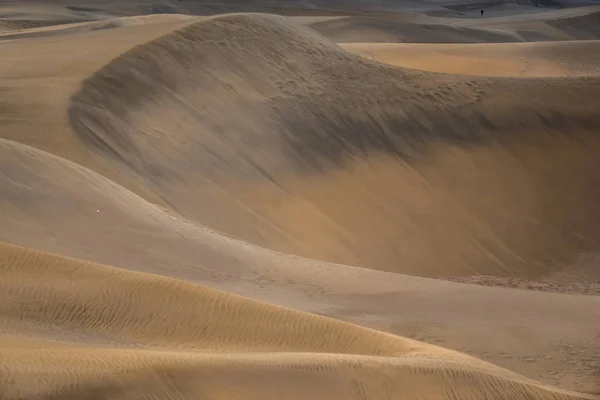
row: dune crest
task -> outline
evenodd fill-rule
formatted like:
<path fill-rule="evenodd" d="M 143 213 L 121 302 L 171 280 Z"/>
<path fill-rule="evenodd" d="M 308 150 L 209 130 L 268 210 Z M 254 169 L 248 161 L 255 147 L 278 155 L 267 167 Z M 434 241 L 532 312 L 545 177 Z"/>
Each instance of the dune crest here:
<path fill-rule="evenodd" d="M 315 396 L 324 398 L 328 396 L 362 398 L 361 391 L 373 392 L 371 396 L 393 398 L 427 394 L 430 399 L 478 398 L 482 395 L 519 399 L 591 399 L 595 397 L 553 389 L 471 357 L 420 342 L 383 333 L 335 320 L 282 308 L 179 281 L 92 264 L 6 244 L 0 244 L 0 323 L 13 325 L 12 334 L 0 336 L 4 369 L 9 368 L 12 379 L 4 382 L 3 396 L 11 398 L 73 398 L 97 391 L 116 398 L 144 398 L 160 388 L 159 397 L 195 398 L 200 391 L 211 397 L 228 390 L 227 380 L 236 377 L 245 384 L 237 384 L 235 391 L 247 398 L 257 398 L 267 394 L 286 393 L 286 398 L 300 396 L 284 388 L 292 375 L 295 382 L 316 378 Z M 52 331 L 83 335 L 94 332 L 87 343 L 76 346 L 51 340 Z M 49 365 L 63 367 L 53 372 L 48 370 Z M 203 377 L 210 378 L 210 384 L 200 383 Z M 337 385 L 324 384 L 331 378 Z M 24 334 L 14 337 L 20 329 Z M 375 373 L 383 380 L 373 379 Z"/>
<path fill-rule="evenodd" d="M 594 167 L 600 143 L 595 127 L 599 124 L 597 91 L 600 87 L 600 77 L 542 78 L 524 80 L 464 77 L 388 67 L 349 53 L 309 29 L 290 24 L 285 18 L 256 14 L 220 16 L 202 21 L 128 51 L 87 80 L 72 100 L 69 113 L 74 131 L 88 147 L 128 169 L 177 212 L 200 223 L 255 244 L 312 258 L 416 275 L 438 277 L 478 273 L 513 276 L 540 276 L 572 264 L 581 251 L 592 251 L 600 232 L 597 206 L 600 195 L 588 189 L 600 185 L 600 175 Z"/>

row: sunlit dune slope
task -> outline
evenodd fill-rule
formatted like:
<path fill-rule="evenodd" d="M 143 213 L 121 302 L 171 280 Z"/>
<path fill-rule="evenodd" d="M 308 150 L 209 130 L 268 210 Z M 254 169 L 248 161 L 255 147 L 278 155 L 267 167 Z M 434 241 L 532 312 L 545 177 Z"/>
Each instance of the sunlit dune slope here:
<path fill-rule="evenodd" d="M 498 30 L 491 30 L 475 27 L 455 27 L 449 24 L 440 24 L 426 23 L 404 19 L 397 20 L 393 18 L 361 17 L 347 17 L 334 20 L 315 22 L 309 26 L 337 43 L 394 43 L 403 42 L 426 43 L 473 43 L 518 42 L 522 40 L 518 35 Z"/>
<path fill-rule="evenodd" d="M 230 351 L 268 351 L 319 352 L 393 356 L 425 351 L 431 347 L 425 344 L 314 315 L 273 306 L 180 281 L 152 275 L 120 270 L 26 249 L 3 243 L 0 252 L 2 271 L 2 318 L 38 325 L 41 329 L 51 327 L 60 328 L 77 333 L 93 332 L 99 338 L 128 345 L 143 344 L 161 347 Z M 441 355 L 451 351 L 440 350 Z"/>
<path fill-rule="evenodd" d="M 208 19 L 128 51 L 90 77 L 72 98 L 68 117 L 77 136 L 92 152 L 116 163 L 147 186 L 173 210 L 190 219 L 245 240 L 274 249 L 313 258 L 425 276 L 440 276 L 481 274 L 521 276 L 539 276 L 572 264 L 580 252 L 593 250 L 599 235 L 600 173 L 597 169 L 600 78 L 594 77 L 513 79 L 448 75 L 389 67 L 348 53 L 311 30 L 299 27 L 280 17 L 248 14 Z"/>
<path fill-rule="evenodd" d="M 566 41 L 557 42 L 506 44 L 445 44 L 441 45 L 427 44 L 368 43 L 346 44 L 342 46 L 347 50 L 381 62 L 402 67 L 454 74 L 517 77 L 562 77 L 585 76 L 600 76 L 600 41 Z"/>
<path fill-rule="evenodd" d="M 599 333 L 600 297 L 492 288 L 409 276 L 316 261 L 273 252 L 217 234 L 207 228 L 183 219 L 167 209 L 154 205 L 89 169 L 42 151 L 15 142 L 0 140 L 0 218 L 2 225 L 0 240 L 127 269 L 182 279 L 275 304 L 338 318 L 460 350 L 541 381 L 576 390 L 593 390 L 596 386 L 594 361 L 600 354 L 596 338 Z M 12 323 L 2 322 L 2 331 L 21 333 L 28 329 L 53 339 L 91 343 L 105 342 L 115 335 L 100 334 L 107 329 L 102 326 L 75 334 L 53 325 L 41 330 L 36 325 L 14 326 L 19 320 L 11 319 Z"/>
<path fill-rule="evenodd" d="M 184 398 L 238 396 L 246 398 L 304 398 L 308 395 L 318 398 L 412 398 L 420 395 L 432 399 L 477 399 L 483 397 L 521 399 L 595 399 L 593 396 L 553 389 L 465 355 L 422 343 L 326 318 L 274 306 L 180 281 L 107 267 L 0 243 L 0 323 L 12 329 L 0 334 L 3 378 L 0 394 L 4 398 L 38 398 L 67 399 L 93 395 L 104 399 Z"/>

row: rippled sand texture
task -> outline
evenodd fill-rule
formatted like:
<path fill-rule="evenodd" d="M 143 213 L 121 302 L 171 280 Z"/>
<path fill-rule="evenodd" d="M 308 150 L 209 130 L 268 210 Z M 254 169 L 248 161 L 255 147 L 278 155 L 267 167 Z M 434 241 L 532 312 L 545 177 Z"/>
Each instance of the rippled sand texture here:
<path fill-rule="evenodd" d="M 588 7 L 513 16 L 508 10 L 486 19 L 391 12 L 346 16 L 341 11 L 312 9 L 310 16 L 290 7 L 286 17 L 262 13 L 234 13 L 212 16 L 173 14 L 142 15 L 152 3 L 36 4 L 0 2 L 0 399 L 295 399 L 597 399 L 600 392 L 600 207 L 600 90 L 598 8 Z M 217 6 L 182 2 L 175 11 L 203 11 Z M 344 6 L 355 13 L 359 3 Z"/>

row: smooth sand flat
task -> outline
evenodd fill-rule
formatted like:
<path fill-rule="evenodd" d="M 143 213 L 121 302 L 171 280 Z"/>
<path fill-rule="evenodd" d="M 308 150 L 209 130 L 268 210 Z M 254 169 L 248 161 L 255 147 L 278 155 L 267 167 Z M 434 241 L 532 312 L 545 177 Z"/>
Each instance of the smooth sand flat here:
<path fill-rule="evenodd" d="M 457 25 L 448 18 L 409 15 L 337 18 L 333 15 L 287 18 L 263 14 L 230 14 L 208 18 L 179 15 L 122 16 L 148 9 L 146 5 L 101 3 L 77 8 L 56 1 L 51 7 L 10 5 L 14 18 L 0 36 L 0 398 L 70 399 L 303 398 L 408 399 L 597 399 L 599 380 L 600 297 L 595 291 L 599 230 L 600 175 L 596 167 L 599 147 L 597 41 L 493 44 L 334 44 L 365 33 L 356 22 L 380 32 L 400 32 L 406 41 L 427 42 L 449 34 L 453 41 L 493 41 L 494 35 L 522 40 L 511 26 Z M 455 283 L 450 280 L 507 286 L 506 282 L 539 282 L 547 292 Z M 35 13 L 40 20 L 77 15 L 99 20 L 27 25 Z M 593 15 L 591 10 L 567 15 L 568 9 L 554 19 Z M 538 20 L 517 18 L 513 21 L 538 28 Z"/>

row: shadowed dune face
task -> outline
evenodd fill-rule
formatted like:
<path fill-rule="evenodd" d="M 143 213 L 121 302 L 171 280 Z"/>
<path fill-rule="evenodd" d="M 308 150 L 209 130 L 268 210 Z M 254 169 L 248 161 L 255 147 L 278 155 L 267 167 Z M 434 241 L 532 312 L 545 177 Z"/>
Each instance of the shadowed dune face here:
<path fill-rule="evenodd" d="M 227 16 L 202 22 L 133 49 L 97 72 L 72 99 L 69 116 L 74 130 L 87 145 L 129 169 L 184 216 L 253 243 L 314 258 L 425 276 L 476 274 L 539 276 L 573 263 L 581 251 L 592 250 L 599 233 L 600 172 L 595 168 L 599 148 L 598 77 L 517 80 L 513 79 L 461 77 L 392 68 L 351 55 L 308 29 L 297 27 L 282 18 L 248 14 Z"/>
<path fill-rule="evenodd" d="M 600 32 L 598 28 L 598 20 L 600 16 L 600 7 L 588 3 L 588 7 L 578 7 L 532 14 L 527 14 L 516 16 L 507 15 L 489 19 L 466 19 L 457 24 L 462 27 L 479 28 L 484 28 L 495 31 L 500 31 L 516 35 L 524 41 L 561 41 L 584 40 L 594 40 L 600 38 Z"/>
<path fill-rule="evenodd" d="M 567 33 L 573 38 L 581 40 L 598 39 L 600 36 L 600 11 L 582 16 L 578 16 L 550 21 L 547 23 L 552 27 Z"/>

